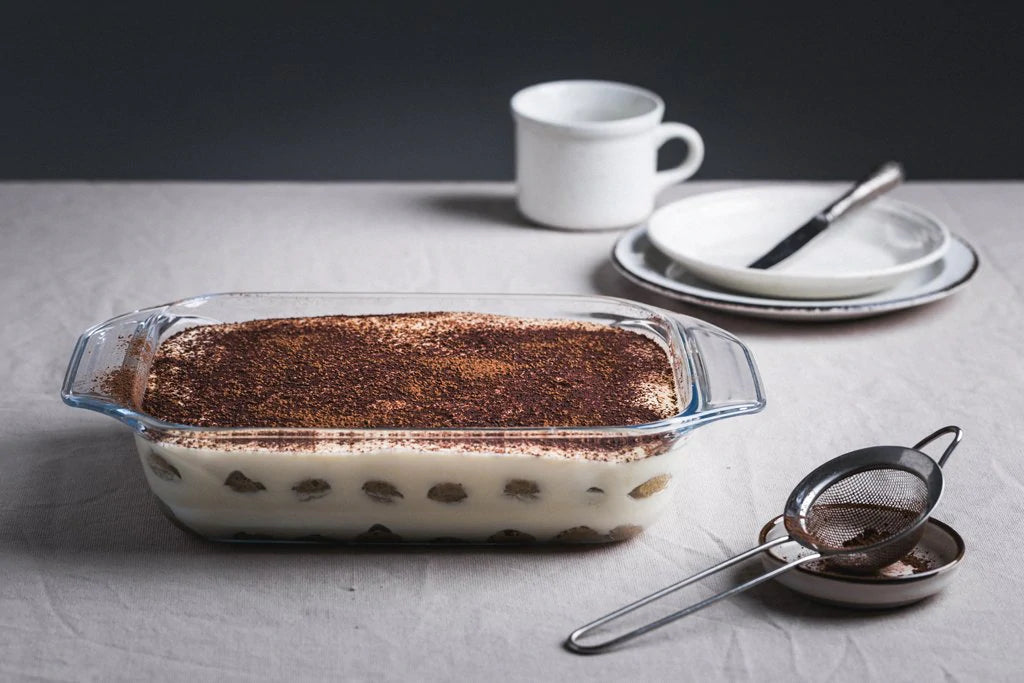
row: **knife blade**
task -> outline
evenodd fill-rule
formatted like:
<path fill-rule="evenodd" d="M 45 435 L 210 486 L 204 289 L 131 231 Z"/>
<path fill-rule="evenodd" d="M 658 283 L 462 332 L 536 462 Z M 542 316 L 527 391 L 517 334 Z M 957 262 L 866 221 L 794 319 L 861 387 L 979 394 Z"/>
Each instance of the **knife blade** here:
<path fill-rule="evenodd" d="M 811 219 L 788 235 L 762 256 L 749 264 L 748 269 L 768 269 L 790 257 L 841 217 L 900 184 L 905 176 L 900 163 L 890 161 L 884 164 L 862 179 L 839 198 L 816 214 Z"/>

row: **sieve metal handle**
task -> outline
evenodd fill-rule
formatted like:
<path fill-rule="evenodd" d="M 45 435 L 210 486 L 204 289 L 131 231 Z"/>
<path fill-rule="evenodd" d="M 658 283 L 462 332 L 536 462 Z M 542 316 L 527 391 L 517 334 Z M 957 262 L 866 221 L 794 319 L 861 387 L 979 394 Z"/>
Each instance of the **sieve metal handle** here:
<path fill-rule="evenodd" d="M 951 425 L 940 429 L 926 437 L 915 445 L 912 449 L 920 451 L 927 445 L 943 435 L 948 434 L 953 434 L 953 439 L 944 452 L 938 461 L 939 466 L 942 467 L 959 444 L 963 437 L 963 430 L 956 426 Z"/>
<path fill-rule="evenodd" d="M 718 601 L 737 594 L 775 577 L 801 564 L 820 558 L 820 553 L 813 553 L 793 561 L 783 566 L 758 576 L 740 585 L 712 596 L 650 623 L 623 634 L 598 643 L 587 645 L 580 643 L 580 639 L 595 629 L 618 619 L 646 605 L 762 552 L 767 549 L 792 540 L 789 535 L 767 542 L 731 558 L 638 600 L 577 629 L 570 634 L 564 644 L 567 649 L 578 654 L 597 654 L 689 615 L 713 604 Z"/>

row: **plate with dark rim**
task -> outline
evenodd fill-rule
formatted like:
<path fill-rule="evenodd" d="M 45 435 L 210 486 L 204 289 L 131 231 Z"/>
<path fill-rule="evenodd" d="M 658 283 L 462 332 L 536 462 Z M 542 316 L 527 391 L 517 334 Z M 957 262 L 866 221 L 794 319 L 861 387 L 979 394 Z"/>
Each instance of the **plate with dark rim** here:
<path fill-rule="evenodd" d="M 927 304 L 947 297 L 963 288 L 976 273 L 979 261 L 975 250 L 961 237 L 953 234 L 948 250 L 940 260 L 909 275 L 892 288 L 870 295 L 842 299 L 806 300 L 760 297 L 731 291 L 697 278 L 684 267 L 656 249 L 647 237 L 646 224 L 625 232 L 617 241 L 612 251 L 612 264 L 623 276 L 636 284 L 665 296 L 696 305 L 748 316 L 773 319 L 827 321 L 868 317 Z"/>
<path fill-rule="evenodd" d="M 776 581 L 805 596 L 823 603 L 860 609 L 885 609 L 908 605 L 936 594 L 949 585 L 957 573 L 965 554 L 965 545 L 961 536 L 951 526 L 932 517 L 925 523 L 922 538 L 907 557 L 871 575 L 854 575 L 830 570 L 826 567 L 816 567 L 821 561 L 801 565 L 776 577 Z M 775 570 L 811 552 L 793 540 L 769 549 L 761 554 L 762 564 L 766 570 Z M 759 543 L 787 535 L 781 514 L 766 524 L 759 533 Z"/>

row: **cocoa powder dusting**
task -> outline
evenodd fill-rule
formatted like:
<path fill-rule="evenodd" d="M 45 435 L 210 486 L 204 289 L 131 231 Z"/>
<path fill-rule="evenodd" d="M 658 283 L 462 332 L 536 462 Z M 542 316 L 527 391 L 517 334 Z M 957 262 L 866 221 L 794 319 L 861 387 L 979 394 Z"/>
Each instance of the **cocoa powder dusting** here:
<path fill-rule="evenodd" d="M 884 533 L 873 527 L 866 527 L 858 534 L 842 543 L 842 547 L 847 548 L 858 548 L 879 543 L 887 539 L 891 534 Z"/>
<path fill-rule="evenodd" d="M 678 393 L 666 351 L 655 341 L 636 333 L 593 323 L 558 320 L 540 320 L 471 313 L 422 313 L 411 314 L 274 319 L 194 327 L 166 340 L 158 347 L 143 401 L 143 410 L 165 421 L 207 427 L 409 428 L 568 427 L 639 424 L 666 418 L 679 411 Z"/>
<path fill-rule="evenodd" d="M 934 569 L 934 563 L 927 557 L 920 554 L 915 550 L 900 560 L 909 567 L 913 573 L 920 573 Z"/>
<path fill-rule="evenodd" d="M 112 368 L 101 374 L 99 378 L 99 388 L 102 392 L 122 405 L 133 408 L 139 408 L 143 401 L 143 397 L 146 387 L 140 380 L 137 370 L 137 365 L 145 361 L 153 352 L 152 347 L 144 337 L 119 338 L 119 345 L 125 349 L 124 357 L 121 365 Z"/>

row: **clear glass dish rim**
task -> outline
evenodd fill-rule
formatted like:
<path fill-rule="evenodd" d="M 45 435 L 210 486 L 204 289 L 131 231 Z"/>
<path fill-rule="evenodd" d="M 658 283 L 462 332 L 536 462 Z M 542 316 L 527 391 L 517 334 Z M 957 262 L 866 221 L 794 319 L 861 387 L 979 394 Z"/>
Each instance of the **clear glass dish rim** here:
<path fill-rule="evenodd" d="M 61 398 L 66 405 L 102 413 L 122 422 L 143 434 L 150 431 L 179 436 L 191 435 L 229 440 L 328 440 L 332 438 L 367 440 L 380 439 L 422 441 L 470 439 L 496 439 L 502 437 L 554 439 L 596 437 L 610 438 L 652 436 L 694 427 L 720 418 L 758 411 L 764 406 L 763 388 L 755 366 L 751 363 L 758 390 L 759 406 L 701 411 L 707 401 L 700 383 L 702 371 L 696 364 L 681 328 L 680 320 L 690 320 L 728 335 L 732 335 L 702 320 L 629 299 L 593 294 L 564 294 L 476 292 L 257 291 L 229 291 L 202 294 L 124 313 L 92 326 L 83 332 L 77 340 L 62 383 Z M 539 427 L 425 428 L 417 429 L 378 427 L 362 428 L 272 427 L 208 427 L 167 422 L 130 407 L 75 393 L 72 384 L 92 335 L 120 319 L 137 314 L 149 313 L 153 315 L 170 308 L 195 306 L 212 299 L 293 297 L 368 298 L 392 297 L 412 300 L 445 297 L 469 299 L 520 299 L 584 301 L 591 300 L 614 302 L 642 309 L 669 323 L 672 340 L 683 352 L 690 381 L 690 400 L 680 413 L 661 420 L 633 425 L 607 425 L 583 427 Z M 675 361 L 669 358 L 675 370 Z"/>

